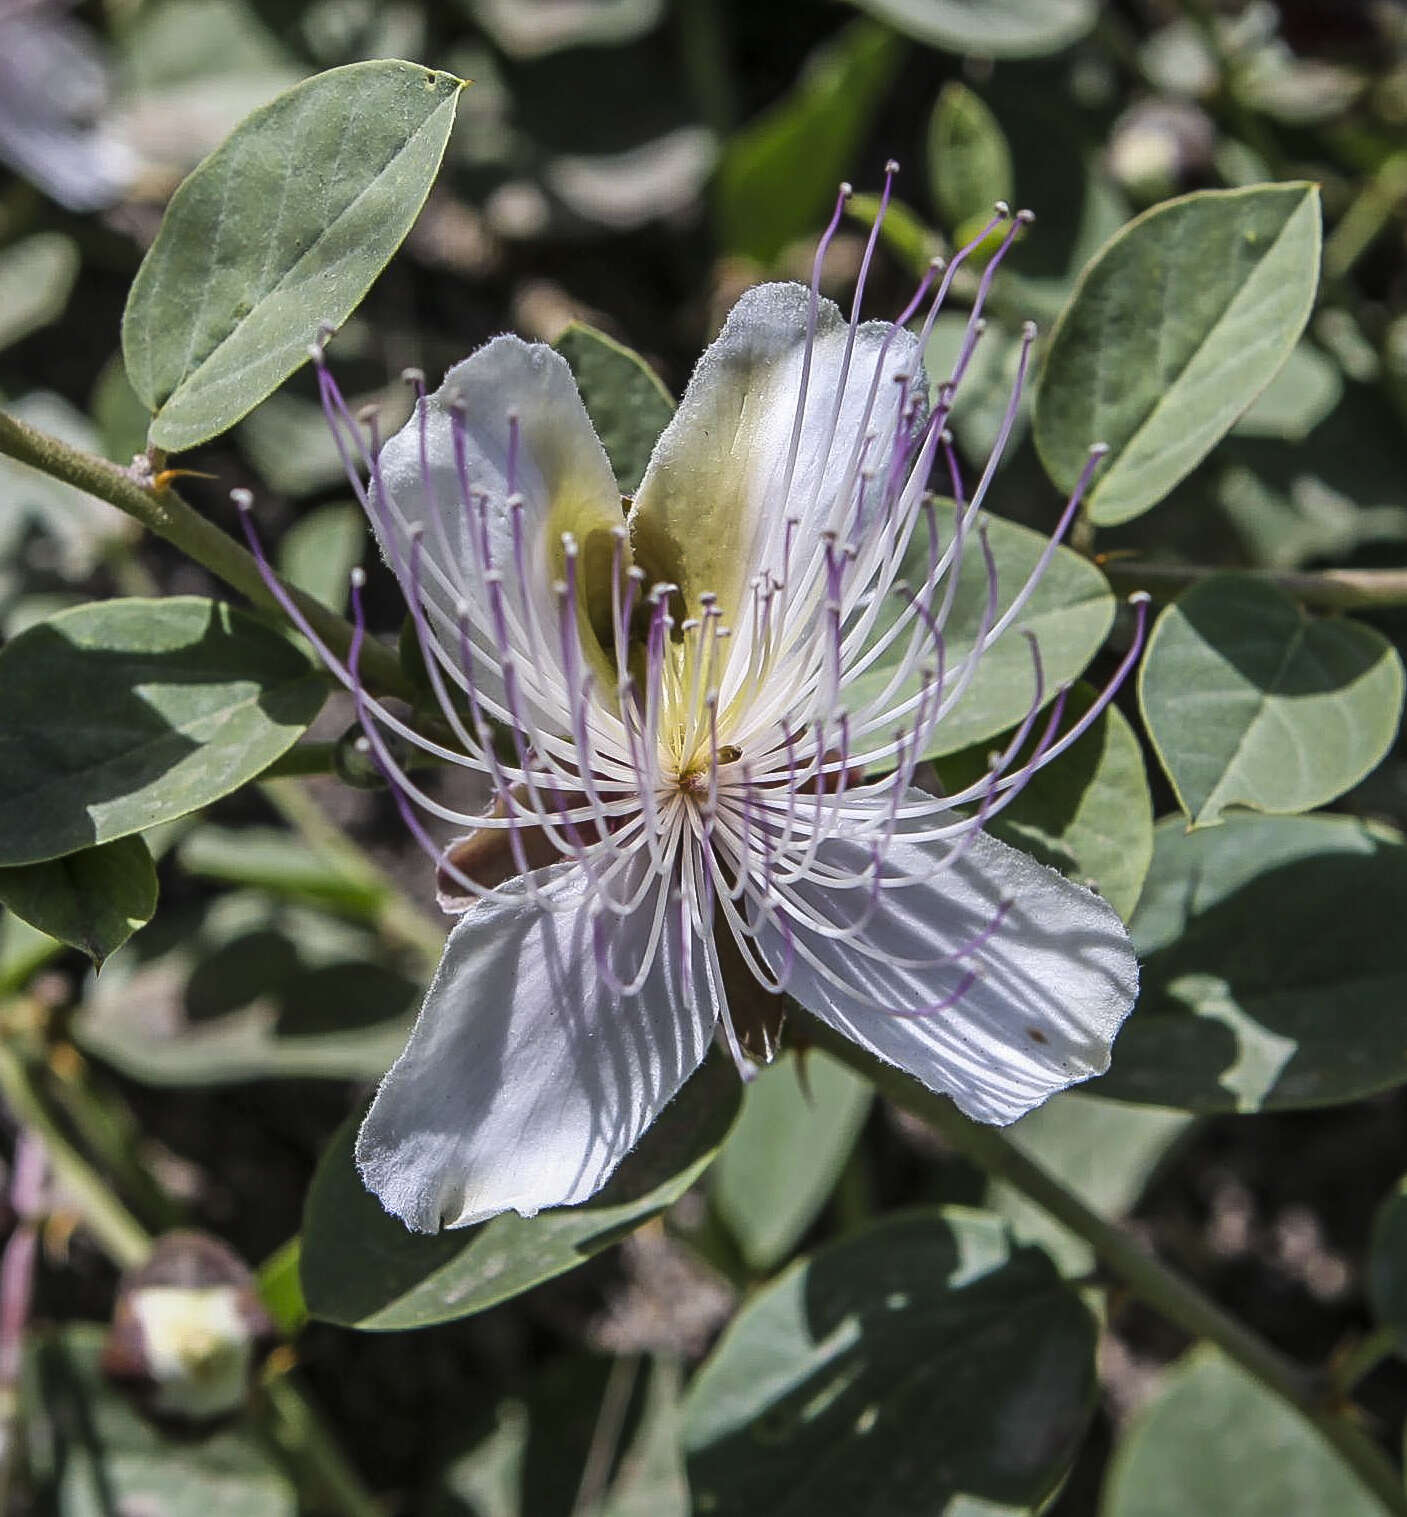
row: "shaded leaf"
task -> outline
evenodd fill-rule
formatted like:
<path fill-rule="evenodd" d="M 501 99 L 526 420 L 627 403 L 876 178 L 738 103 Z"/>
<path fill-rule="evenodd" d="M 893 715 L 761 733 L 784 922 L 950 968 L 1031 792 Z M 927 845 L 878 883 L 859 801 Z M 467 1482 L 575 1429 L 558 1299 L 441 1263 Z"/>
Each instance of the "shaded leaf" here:
<path fill-rule="evenodd" d="M 0 868 L 0 903 L 48 936 L 87 954 L 98 966 L 153 916 L 157 899 L 157 880 L 151 856 L 141 837 L 132 836 L 41 863 Z"/>
<path fill-rule="evenodd" d="M 785 1258 L 821 1211 L 847 1161 L 870 1108 L 874 1092 L 868 1083 L 825 1054 L 809 1050 L 804 1057 L 805 1086 L 795 1059 L 790 1056 L 759 1072 L 744 1094 L 742 1113 L 710 1176 L 710 1198 L 748 1265 L 759 1272 L 769 1270 Z"/>
<path fill-rule="evenodd" d="M 1085 34 L 1094 23 L 1098 8 L 1097 0 L 854 0 L 855 4 L 909 36 L 928 45 L 959 53 L 1008 58 L 1029 57 L 1059 51 Z"/>
<path fill-rule="evenodd" d="M 316 715 L 327 691 L 324 679 L 289 641 L 253 618 L 217 602 L 193 596 L 149 600 L 132 598 L 82 605 L 31 628 L 0 650 L 0 839 L 0 864 L 33 863 L 122 837 L 201 808 L 255 777 L 294 742 Z"/>
<path fill-rule="evenodd" d="M 0 249 L 0 349 L 6 348 L 62 316 L 79 273 L 81 258 L 76 241 L 60 232 L 38 232 Z"/>
<path fill-rule="evenodd" d="M 421 986 L 387 962 L 371 933 L 302 908 L 280 905 L 252 892 L 222 896 L 202 915 L 186 912 L 164 916 L 126 950 L 114 957 L 72 1021 L 78 1045 L 134 1079 L 157 1086 L 219 1084 L 274 1077 L 369 1079 L 384 1073 L 405 1042 Z"/>
<path fill-rule="evenodd" d="M 852 171 L 873 114 L 897 71 L 904 49 L 892 32 L 865 22 L 855 22 L 815 54 L 792 91 L 730 139 L 715 175 L 715 205 L 719 240 L 726 252 L 746 255 L 770 266 L 791 240 L 812 234 L 834 200 L 838 183 Z"/>
<path fill-rule="evenodd" d="M 656 440 L 674 413 L 675 403 L 656 374 L 641 356 L 588 324 L 573 322 L 554 344 L 572 369 L 587 410 L 614 469 L 619 488 L 624 495 L 632 495 L 639 484 Z"/>
<path fill-rule="evenodd" d="M 111 1513 L 150 1513 L 170 1517 L 291 1517 L 299 1509 L 295 1492 L 259 1438 L 245 1426 L 237 1425 L 196 1437 L 167 1436 L 103 1379 L 99 1363 L 105 1330 L 96 1324 L 74 1324 L 39 1337 L 32 1346 L 27 1370 L 26 1421 L 31 1466 L 47 1499 L 41 1509 L 65 1517 L 91 1517 Z"/>
<path fill-rule="evenodd" d="M 1138 692 L 1145 723 L 1182 807 L 1195 826 L 1216 822 L 1226 807 L 1240 805 L 1275 813 L 1306 811 L 1328 803 L 1367 775 L 1388 752 L 1396 735 L 1403 702 L 1404 675 L 1400 656 L 1378 631 L 1344 618 L 1310 620 L 1291 597 L 1266 581 L 1230 574 L 1215 576 L 1187 591 L 1157 619 L 1141 666 Z"/>
<path fill-rule="evenodd" d="M 930 741 L 927 758 L 959 751 L 1017 724 L 1026 714 L 1036 694 L 1034 663 L 1024 632 L 1032 633 L 1039 646 L 1048 700 L 1060 684 L 1078 677 L 1107 636 L 1114 614 L 1114 598 L 1101 572 L 1080 555 L 1060 546 L 1018 620 L 984 652 L 970 685 Z M 943 633 L 947 668 L 955 669 L 971 649 L 982 626 L 987 597 L 987 572 L 980 546 L 971 533 L 962 558 L 957 589 Z M 1012 602 L 1047 545 L 1048 539 L 1025 527 L 995 517 L 984 517 L 999 578 L 999 613 Z M 846 685 L 846 696 L 852 710 L 883 690 L 908 645 L 901 637 L 870 668 Z M 916 585 L 926 581 L 930 559 L 928 527 L 920 516 L 898 577 Z M 937 502 L 934 510 L 942 545 L 949 543 L 956 515 L 950 503 Z M 895 598 L 895 616 L 904 604 Z"/>
<path fill-rule="evenodd" d="M 961 241 L 966 240 L 962 233 L 980 217 L 971 232 L 975 235 L 990 216 L 994 202 L 1012 200 L 1014 187 L 1011 153 L 996 117 L 976 93 L 954 80 L 945 85 L 936 102 L 929 124 L 927 160 L 931 195 L 942 222 Z"/>
<path fill-rule="evenodd" d="M 365 552 L 367 534 L 365 516 L 357 505 L 347 502 L 321 506 L 300 517 L 279 543 L 278 566 L 283 577 L 339 613 L 346 609 L 351 572 L 361 561 Z"/>
<path fill-rule="evenodd" d="M 1208 1344 L 1189 1351 L 1167 1375 L 1157 1398 L 1134 1419 L 1111 1462 L 1100 1508 L 1101 1517 L 1184 1517 L 1193 1512 L 1221 1517 L 1380 1517 L 1383 1508 L 1301 1414 Z"/>
<path fill-rule="evenodd" d="M 573 1268 L 673 1204 L 708 1167 L 732 1124 L 739 1106 L 739 1082 L 731 1066 L 711 1057 L 665 1110 L 605 1188 L 584 1205 L 547 1210 L 530 1219 L 507 1213 L 485 1224 L 428 1237 L 410 1232 L 363 1187 L 352 1157 L 358 1119 L 345 1124 L 323 1156 L 308 1196 L 304 1217 L 302 1282 L 310 1313 L 316 1318 L 366 1330 L 396 1330 L 426 1326 L 474 1314 Z"/>
<path fill-rule="evenodd" d="M 1167 820 L 1156 829 L 1154 859 L 1130 930 L 1142 963 L 1141 1000 L 1115 1042 L 1111 1071 L 1087 1087 L 1094 1094 L 1193 1111 L 1252 1111 L 1302 1108 L 1345 1102 L 1407 1082 L 1407 1047 L 1401 1036 L 1400 1008 L 1407 993 L 1407 944 L 1400 927 L 1407 914 L 1407 849 L 1394 833 L 1344 817 L 1262 818 L 1242 815 L 1216 828 L 1187 832 L 1181 817 Z"/>
<path fill-rule="evenodd" d="M 1035 439 L 1042 461 L 1057 485 L 1072 488 L 1094 443 L 1104 442 L 1112 449 L 1088 497 L 1089 515 L 1098 525 L 1128 521 L 1156 503 L 1207 454 L 1272 379 L 1295 345 L 1308 318 L 1318 279 L 1321 213 L 1316 185 L 1285 182 L 1239 190 L 1198 192 L 1154 207 L 1117 233 L 1083 272 L 1052 336 L 1035 401 Z"/>
<path fill-rule="evenodd" d="M 1095 1324 L 1040 1250 L 1014 1246 L 1004 1224 L 987 1214 L 954 1208 L 897 1215 L 799 1262 L 749 1300 L 697 1375 L 686 1398 L 684 1436 L 696 1509 L 725 1517 L 825 1517 L 930 1517 L 964 1497 L 1029 1509 L 1051 1492 L 1073 1458 L 1092 1405 Z"/>
<path fill-rule="evenodd" d="M 1343 374 L 1337 363 L 1308 341 L 1301 341 L 1293 350 L 1283 366 L 1233 428 L 1233 436 L 1273 438 L 1291 442 L 1303 441 L 1336 407 L 1344 393 Z"/>
<path fill-rule="evenodd" d="M 205 824 L 190 832 L 180 843 L 178 855 L 182 868 L 194 875 L 233 885 L 249 886 L 276 895 L 326 907 L 374 923 L 392 890 L 384 878 L 369 869 L 358 873 L 345 857 L 329 858 L 289 831 L 275 828 L 253 827 L 231 829 Z"/>
<path fill-rule="evenodd" d="M 247 117 L 177 190 L 132 286 L 123 320 L 123 350 L 131 384 L 155 413 L 149 441 L 168 450 L 186 449 L 227 429 L 301 365 L 324 324 L 341 325 L 409 231 L 440 165 L 462 81 L 406 62 L 376 60 L 327 71 L 301 83 Z"/>

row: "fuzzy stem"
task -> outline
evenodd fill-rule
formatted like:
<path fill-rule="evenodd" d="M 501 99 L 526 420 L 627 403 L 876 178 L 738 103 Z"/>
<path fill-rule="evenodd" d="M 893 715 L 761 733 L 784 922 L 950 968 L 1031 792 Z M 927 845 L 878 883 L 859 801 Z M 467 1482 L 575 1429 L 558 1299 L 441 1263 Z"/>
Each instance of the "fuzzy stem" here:
<path fill-rule="evenodd" d="M 1326 610 L 1359 610 L 1407 606 L 1407 569 L 1363 570 L 1335 569 L 1307 572 L 1228 569 L 1224 566 L 1184 565 L 1111 559 L 1099 565 L 1112 586 L 1121 593 L 1143 589 L 1158 599 L 1171 599 L 1180 591 L 1218 574 L 1239 573 L 1274 585 L 1307 605 Z"/>
<path fill-rule="evenodd" d="M 988 1173 L 1007 1182 L 1088 1243 L 1105 1268 L 1134 1295 L 1192 1336 L 1212 1342 L 1258 1381 L 1305 1417 L 1390 1513 L 1407 1514 L 1407 1498 L 1401 1477 L 1388 1457 L 1343 1409 L 1321 1377 L 1293 1362 L 1140 1245 L 1132 1237 L 1092 1210 L 1060 1181 L 1020 1151 L 999 1128 L 979 1124 L 962 1115 L 948 1099 L 928 1091 L 900 1069 L 881 1062 L 816 1019 L 802 1013 L 805 1038 L 869 1079 L 886 1098 L 934 1127 L 951 1144 Z"/>
<path fill-rule="evenodd" d="M 263 610 L 280 610 L 264 584 L 256 561 L 249 551 L 197 512 L 169 487 L 157 488 L 142 482 L 134 473 L 79 450 L 13 416 L 0 412 L 0 453 L 108 502 L 175 546 Z M 413 700 L 414 694 L 393 651 L 369 641 L 362 648 L 361 671 L 367 685 L 382 693 Z M 339 657 L 345 657 L 354 633 L 350 623 L 307 594 L 288 585 L 288 591 L 315 631 Z"/>

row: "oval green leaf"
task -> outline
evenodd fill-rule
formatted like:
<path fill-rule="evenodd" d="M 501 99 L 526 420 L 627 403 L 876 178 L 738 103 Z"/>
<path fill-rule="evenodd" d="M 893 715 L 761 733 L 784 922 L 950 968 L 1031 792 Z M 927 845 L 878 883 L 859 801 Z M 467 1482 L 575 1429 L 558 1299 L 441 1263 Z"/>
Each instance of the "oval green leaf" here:
<path fill-rule="evenodd" d="M 0 869 L 0 904 L 55 940 L 86 953 L 97 967 L 152 917 L 157 902 L 157 878 L 150 853 L 140 837 L 129 837 L 44 862 Z"/>
<path fill-rule="evenodd" d="M 1135 907 L 1153 852 L 1153 806 L 1137 736 L 1122 713 L 1111 704 L 1070 750 L 1035 775 L 1010 805 L 990 820 L 985 829 L 1100 893 L 1127 922 Z M 1009 734 L 941 760 L 937 770 L 946 790 L 953 793 L 982 778 L 992 748 L 1003 748 Z M 1070 726 L 1088 711 L 1097 694 L 1089 685 L 1079 684 L 1067 699 L 1064 724 Z"/>
<path fill-rule="evenodd" d="M 1388 753 L 1398 729 L 1404 694 L 1403 661 L 1379 632 L 1344 618 L 1310 620 L 1293 599 L 1271 583 L 1244 575 L 1218 575 L 1190 589 L 1159 616 L 1138 676 L 1143 719 L 1180 803 L 1195 827 L 1217 822 L 1226 807 L 1241 805 L 1272 814 L 1306 811 L 1327 804 L 1366 776 Z"/>
<path fill-rule="evenodd" d="M 1099 1517 L 1189 1517 L 1193 1513 L 1232 1517 L 1379 1517 L 1384 1509 L 1302 1415 L 1210 1345 L 1194 1348 L 1169 1372 L 1156 1399 L 1138 1415 L 1113 1455 Z"/>
<path fill-rule="evenodd" d="M 675 411 L 675 402 L 644 357 L 585 323 L 573 322 L 553 344 L 570 365 L 589 415 L 612 464 L 620 491 L 631 496 L 639 485 L 655 443 Z"/>
<path fill-rule="evenodd" d="M 29 629 L 0 651 L 0 864 L 34 863 L 120 838 L 197 810 L 254 778 L 297 739 L 316 715 L 327 691 L 324 679 L 285 637 L 226 605 L 195 596 L 122 600 L 80 605 Z"/>
<path fill-rule="evenodd" d="M 453 122 L 462 80 L 406 62 L 377 60 L 333 69 L 304 81 L 249 116 L 178 188 L 132 286 L 122 325 L 123 352 L 132 386 L 154 412 L 149 442 L 170 451 L 191 447 L 228 429 L 303 363 L 322 326 L 344 321 L 410 230 L 437 173 Z"/>
<path fill-rule="evenodd" d="M 1154 857 L 1130 931 L 1143 966 L 1140 1004 L 1115 1041 L 1111 1071 L 1087 1087 L 1094 1094 L 1193 1111 L 1288 1110 L 1347 1102 L 1407 1082 L 1407 1043 L 1402 1038 L 1400 1009 L 1407 994 L 1407 846 L 1387 830 L 1344 817 L 1263 818 L 1248 815 L 1229 819 L 1218 828 L 1188 832 L 1181 817 L 1167 820 L 1156 829 Z"/>
<path fill-rule="evenodd" d="M 710 1199 L 750 1268 L 766 1272 L 785 1259 L 824 1206 L 853 1148 L 872 1103 L 873 1087 L 837 1061 L 816 1051 L 806 1052 L 804 1066 L 789 1056 L 760 1071 L 745 1092 L 741 1115 L 710 1176 Z"/>
<path fill-rule="evenodd" d="M 392 1331 L 427 1326 L 472 1315 L 572 1269 L 672 1205 L 704 1172 L 728 1134 L 739 1108 L 739 1083 L 730 1063 L 712 1056 L 660 1116 L 604 1189 L 584 1205 L 547 1210 L 530 1219 L 507 1213 L 485 1224 L 428 1237 L 410 1232 L 365 1189 L 354 1165 L 353 1148 L 359 1117 L 342 1126 L 322 1160 L 306 1200 L 300 1274 L 309 1312 L 315 1318 L 369 1331 Z"/>
<path fill-rule="evenodd" d="M 1263 391 L 1292 351 L 1309 316 L 1317 284 L 1321 236 L 1318 188 L 1305 182 L 1223 191 L 1202 191 L 1158 205 L 1120 230 L 1085 269 L 1054 331 L 1038 384 L 1034 440 L 1051 478 L 1065 490 L 1073 487 L 1095 442 L 1111 449 L 1087 500 L 1090 518 L 1103 526 L 1130 520 L 1156 503 L 1208 453 Z"/>
<path fill-rule="evenodd" d="M 920 1517 L 963 1508 L 962 1499 L 1027 1510 L 1050 1494 L 1072 1460 L 1092 1405 L 1095 1327 L 1088 1313 L 1041 1250 L 1016 1246 L 999 1218 L 954 1208 L 897 1215 L 797 1263 L 748 1302 L 691 1384 L 685 1407 L 685 1445 L 696 1510 L 717 1517 L 852 1517 L 859 1513 Z"/>
<path fill-rule="evenodd" d="M 834 201 L 837 184 L 851 172 L 875 112 L 893 80 L 903 56 L 902 43 L 888 30 L 858 20 L 816 52 L 792 91 L 730 138 L 716 172 L 714 198 L 718 236 L 724 250 L 771 265 L 793 239 L 814 235 L 816 224 Z"/>
<path fill-rule="evenodd" d="M 997 58 L 1033 57 L 1059 51 L 1087 33 L 1096 19 L 1099 0 L 854 0 L 860 7 L 921 43 L 955 52 Z"/>
<path fill-rule="evenodd" d="M 1077 679 L 1104 641 L 1114 616 L 1114 596 L 1100 571 L 1078 553 L 1059 547 L 1020 617 L 983 655 L 968 689 L 931 739 L 925 757 L 935 757 L 959 751 L 1016 725 L 1026 714 L 1035 696 L 1036 684 L 1031 649 L 1022 632 L 1032 633 L 1039 646 L 1048 700 L 1060 684 Z M 947 667 L 955 669 L 971 649 L 980 630 L 987 600 L 987 571 L 980 547 L 974 535 L 963 555 L 955 598 L 943 632 Z M 984 518 L 999 579 L 998 616 L 1013 602 L 1049 540 L 1025 527 L 990 516 Z M 908 645 L 902 637 L 878 661 L 845 688 L 852 710 L 884 689 Z M 926 578 L 929 564 L 928 527 L 920 517 L 898 578 L 917 584 Z M 948 543 L 956 516 L 952 504 L 939 501 L 934 507 L 942 543 Z M 896 616 L 903 607 L 897 596 L 892 603 Z"/>
<path fill-rule="evenodd" d="M 977 217 L 985 218 L 972 229 L 979 233 L 996 200 L 1010 201 L 1014 195 L 1013 168 L 1010 149 L 996 116 L 976 93 L 960 82 L 951 81 L 941 90 L 929 122 L 927 161 L 932 200 L 944 226 L 954 233 L 969 226 Z"/>

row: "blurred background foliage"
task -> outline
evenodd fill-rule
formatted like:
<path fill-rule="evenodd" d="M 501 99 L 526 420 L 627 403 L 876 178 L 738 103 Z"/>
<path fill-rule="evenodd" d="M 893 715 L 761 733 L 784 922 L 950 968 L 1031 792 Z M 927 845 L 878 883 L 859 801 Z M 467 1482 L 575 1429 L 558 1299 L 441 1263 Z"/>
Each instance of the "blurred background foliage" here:
<path fill-rule="evenodd" d="M 1390 0 L 836 0 L 85 0 L 0 0 L 0 404 L 54 433 L 124 464 L 145 446 L 146 414 L 123 374 L 117 333 L 128 286 L 174 186 L 251 109 L 312 72 L 363 58 L 401 56 L 470 78 L 442 173 L 408 242 L 331 347 L 345 386 L 395 426 L 410 408 L 401 369 L 438 373 L 499 329 L 553 342 L 582 321 L 644 353 L 675 395 L 736 294 L 764 277 L 803 277 L 840 179 L 859 189 L 822 273 L 829 294 L 851 288 L 886 159 L 902 162 L 875 306 L 893 312 L 929 258 L 977 232 L 998 197 L 1038 217 L 992 285 L 988 332 L 953 419 L 965 462 L 980 467 L 995 437 L 1027 317 L 1049 328 L 1095 250 L 1133 216 L 1187 190 L 1307 178 L 1321 186 L 1326 226 L 1322 284 L 1307 334 L 1262 398 L 1160 506 L 1097 537 L 1111 571 L 1123 558 L 1275 570 L 1403 565 L 1407 540 L 1407 10 Z M 709 1406 L 682 1433 L 681 1386 L 742 1301 L 788 1353 L 786 1295 L 891 1266 L 936 1279 L 965 1250 L 1014 1250 L 989 1278 L 997 1318 L 1004 1289 L 1043 1289 L 1048 1262 L 957 1212 L 940 1238 L 876 1241 L 863 1227 L 898 1206 L 984 1204 L 1077 1280 L 1090 1275 L 1087 1247 L 971 1167 L 821 1054 L 762 1075 L 708 1178 L 684 1191 L 638 1184 L 613 1216 L 541 1262 L 536 1289 L 469 1317 L 444 1308 L 445 1280 L 318 1302 L 308 1323 L 291 1250 L 318 1155 L 397 1049 L 438 945 L 431 881 L 379 793 L 334 779 L 281 777 L 147 835 L 163 887 L 160 919 L 105 923 L 102 942 L 61 941 L 0 913 L 4 1085 L 14 1114 L 26 1098 L 148 1230 L 200 1227 L 256 1271 L 263 1300 L 254 1412 L 175 1438 L 114 1392 L 98 1364 L 125 1234 L 60 1166 L 46 1210 L 23 1459 L 6 1442 L 12 1509 L 39 1512 L 405 1512 L 437 1517 L 673 1517 L 691 1510 L 679 1453 Z M 1061 1096 L 1016 1128 L 1016 1139 L 1104 1212 L 1118 1216 L 1292 1354 L 1349 1365 L 1379 1431 L 1403 1425 L 1407 1371 L 1394 1356 L 1407 1268 L 1400 1192 L 1372 1222 L 1407 1158 L 1407 1099 L 1357 1071 L 1328 1110 L 1196 1116 L 1086 1096 Z M 1255 1385 L 1116 1293 L 1103 1296 L 1099 1385 L 1071 1383 L 1019 1411 L 1042 1453 L 1005 1484 L 957 1483 L 991 1510 L 1103 1514 L 1371 1511 L 1311 1437 Z M 252 489 L 289 577 L 338 607 L 366 539 L 305 372 L 219 440 L 184 456 L 191 499 L 228 527 L 230 485 Z M 101 501 L 0 459 L 0 635 L 94 597 L 210 591 L 210 581 Z M 873 1395 L 923 1341 L 926 1404 L 962 1445 L 965 1410 L 983 1399 L 937 1309 L 902 1344 L 876 1339 Z M 1323 851 L 1372 851 L 1362 818 L 1407 826 L 1407 755 L 1399 752 L 1341 801 Z M 996 489 L 1000 514 L 1048 528 L 1059 506 L 1037 460 L 1026 403 Z M 1153 884 L 1171 897 L 1197 868 L 1174 821 L 1153 842 Z M 1052 1313 L 1039 1330 L 1059 1366 L 1088 1358 L 1087 1323 Z M 709 1385 L 745 1387 L 763 1371 L 732 1334 L 709 1362 Z M 1223 858 L 1279 843 L 1236 822 L 1203 840 Z M 1334 934 L 1353 903 L 1309 901 L 1292 930 Z M 1013 1355 L 1012 1383 L 1036 1383 L 1021 1345 L 978 1338 L 965 1359 Z M 957 315 L 936 326 L 928 368 L 944 374 L 962 334 Z M 752 1503 L 715 1510 L 783 1511 L 761 1461 Z M 372 615 L 388 626 L 397 613 L 389 580 L 372 579 Z M 486 1292 L 486 1268 L 454 1257 L 458 1290 Z M 399 1326 L 462 1318 L 413 1337 L 328 1325 Z M 713 1492 L 726 1441 L 694 1471 L 697 1489 Z M 915 1487 L 902 1511 L 959 1511 Z M 313 733 L 335 744 L 350 717 L 339 707 Z M 1402 647 L 1403 612 L 1368 618 Z M 1401 1011 L 1399 972 L 1374 992 Z M 1175 799 L 1150 762 L 1159 814 Z M 776 1272 L 817 1247 L 806 1276 Z M 1385 860 L 1381 900 L 1402 899 Z M 1053 1417 L 1072 1398 L 1092 1419 Z M 884 1439 L 865 1458 L 902 1460 Z"/>

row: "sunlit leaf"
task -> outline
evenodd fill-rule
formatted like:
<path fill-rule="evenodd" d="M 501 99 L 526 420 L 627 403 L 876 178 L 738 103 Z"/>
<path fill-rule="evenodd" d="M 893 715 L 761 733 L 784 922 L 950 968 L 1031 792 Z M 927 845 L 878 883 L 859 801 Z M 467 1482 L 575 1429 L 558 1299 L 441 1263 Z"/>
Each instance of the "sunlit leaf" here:
<path fill-rule="evenodd" d="M 768 1270 L 787 1256 L 824 1205 L 848 1159 L 870 1107 L 874 1093 L 868 1083 L 828 1056 L 813 1051 L 806 1054 L 801 1066 L 790 1056 L 763 1070 L 745 1091 L 741 1116 L 710 1175 L 710 1198 L 750 1268 Z"/>
<path fill-rule="evenodd" d="M 990 57 L 1029 57 L 1059 51 L 1085 34 L 1093 26 L 1098 10 L 1097 0 L 852 0 L 857 5 L 920 42 L 950 51 Z"/>
<path fill-rule="evenodd" d="M 1239 575 L 1220 575 L 1189 589 L 1157 619 L 1140 671 L 1139 692 L 1144 721 L 1184 810 L 1195 826 L 1216 822 L 1226 807 L 1240 805 L 1277 813 L 1304 811 L 1329 803 L 1373 770 L 1393 744 L 1403 704 L 1404 677 L 1401 659 L 1381 633 L 1345 618 L 1310 619 L 1292 598 L 1270 583 Z"/>
<path fill-rule="evenodd" d="M 1089 496 L 1090 517 L 1098 524 L 1122 523 L 1156 503 L 1207 454 L 1269 383 L 1292 350 L 1308 318 L 1318 280 L 1320 229 L 1319 189 L 1310 183 L 1283 183 L 1229 191 L 1203 191 L 1157 206 L 1122 229 L 1086 268 L 1053 333 L 1037 393 L 1034 436 L 1044 465 L 1061 488 L 1072 488 L 1094 443 L 1106 443 L 1111 449 Z"/>
<path fill-rule="evenodd" d="M 1195 1512 L 1220 1517 L 1380 1517 L 1383 1508 L 1301 1414 L 1209 1344 L 1192 1349 L 1167 1375 L 1156 1399 L 1139 1414 L 1128 1429 L 1111 1462 L 1100 1508 L 1101 1517 L 1186 1517 Z"/>
<path fill-rule="evenodd" d="M 1133 913 L 1153 852 L 1153 805 L 1146 779 L 1142 749 L 1128 720 L 1112 704 L 1071 748 L 1037 773 L 1012 803 L 988 822 L 987 830 L 1082 883 L 1095 887 L 1126 921 Z M 950 793 L 981 779 L 991 752 L 1004 746 L 1007 735 L 940 760 L 937 773 Z M 1063 726 L 1071 726 L 1088 711 L 1096 694 L 1090 686 L 1077 685 L 1066 702 Z"/>
<path fill-rule="evenodd" d="M 253 113 L 187 178 L 170 202 L 161 229 L 132 286 L 123 322 L 123 349 L 131 384 L 155 413 L 149 441 L 166 450 L 189 448 L 229 428 L 305 361 L 322 325 L 343 322 L 409 231 L 437 172 L 453 121 L 461 80 L 397 60 L 375 60 L 317 74 Z"/>
<path fill-rule="evenodd" d="M 1032 633 L 1039 646 L 1047 701 L 1059 685 L 1080 675 L 1102 643 L 1114 618 L 1114 598 L 1101 572 L 1078 554 L 1059 547 L 1020 616 L 982 655 L 974 678 L 928 745 L 929 758 L 956 752 L 1015 725 L 1026 715 L 1037 691 L 1031 647 L 1022 632 Z M 974 537 L 964 551 L 956 594 L 943 634 L 947 669 L 955 669 L 972 647 L 982 627 L 987 597 L 987 573 L 981 548 Z M 1030 529 L 996 518 L 985 518 L 999 579 L 999 614 L 1015 597 L 1049 541 Z M 846 686 L 846 700 L 855 708 L 884 688 L 908 645 L 901 637 L 876 663 Z M 926 579 L 930 560 L 928 532 L 922 518 L 915 530 L 900 576 L 917 585 Z M 934 507 L 942 544 L 949 542 L 955 519 L 953 507 L 941 501 Z M 896 597 L 894 615 L 903 609 Z"/>

